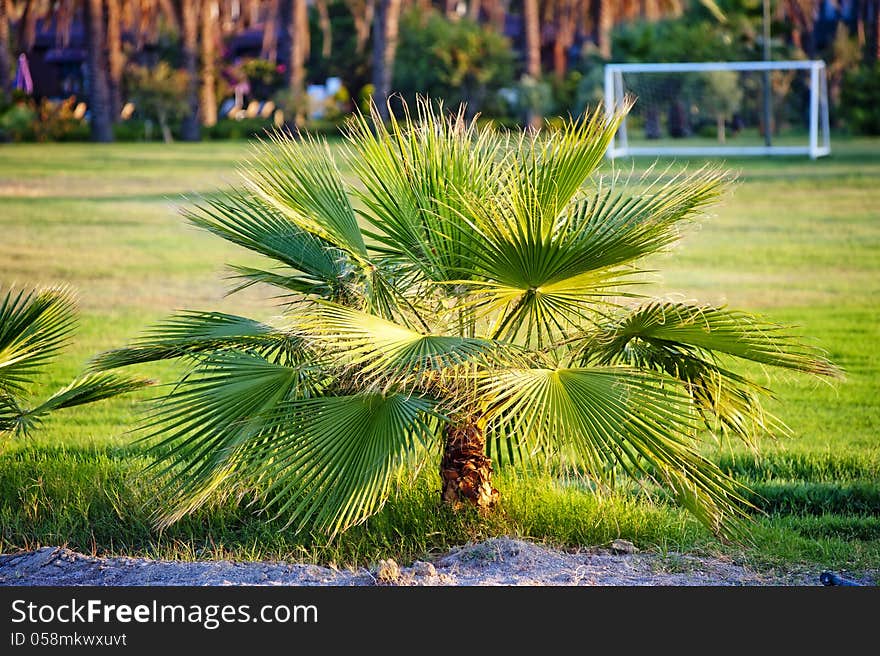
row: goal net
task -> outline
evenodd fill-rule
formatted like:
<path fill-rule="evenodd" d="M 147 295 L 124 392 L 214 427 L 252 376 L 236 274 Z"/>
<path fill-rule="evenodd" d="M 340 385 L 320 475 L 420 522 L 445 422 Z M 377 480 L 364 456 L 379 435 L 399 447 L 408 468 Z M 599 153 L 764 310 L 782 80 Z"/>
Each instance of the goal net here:
<path fill-rule="evenodd" d="M 605 106 L 608 113 L 632 98 L 635 104 L 619 129 L 608 151 L 608 157 L 680 155 L 685 156 L 794 155 L 803 154 L 815 158 L 830 154 L 829 115 L 825 64 L 821 61 L 781 61 L 777 62 L 730 62 L 610 64 L 605 67 Z"/>

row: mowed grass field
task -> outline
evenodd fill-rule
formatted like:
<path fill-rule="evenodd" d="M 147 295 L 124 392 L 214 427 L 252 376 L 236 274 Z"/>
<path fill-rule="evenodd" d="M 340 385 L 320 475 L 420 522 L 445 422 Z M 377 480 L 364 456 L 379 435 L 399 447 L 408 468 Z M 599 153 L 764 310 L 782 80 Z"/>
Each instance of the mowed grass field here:
<path fill-rule="evenodd" d="M 754 515 L 753 545 L 722 545 L 681 510 L 627 494 L 601 499 L 555 481 L 498 474 L 503 507 L 491 517 L 451 514 L 438 505 L 434 470 L 411 482 L 404 481 L 382 513 L 329 544 L 320 536 L 295 533 L 228 498 L 160 533 L 150 526 L 157 495 L 138 473 L 147 462 L 130 432 L 148 393 L 58 415 L 30 440 L 8 439 L 0 445 L 0 552 L 60 543 L 88 553 L 145 555 L 178 558 L 286 558 L 345 564 L 363 563 L 391 555 L 403 561 L 465 541 L 503 532 L 570 546 L 600 544 L 622 536 L 649 550 L 721 553 L 759 566 L 880 570 L 880 221 L 880 140 L 834 141 L 832 157 L 814 162 L 799 158 L 727 160 L 738 179 L 714 213 L 688 233 L 676 250 L 648 263 L 659 271 L 654 292 L 760 312 L 772 319 L 795 324 L 847 372 L 846 382 L 831 384 L 813 379 L 751 370 L 771 383 L 778 396 L 771 409 L 790 426 L 791 435 L 763 441 L 760 457 L 733 445 L 707 443 L 706 452 L 752 487 L 761 513 Z M 200 144 L 34 145 L 0 146 L 0 286 L 66 284 L 77 290 L 82 318 L 73 345 L 46 376 L 38 397 L 67 382 L 95 352 L 124 344 L 145 327 L 179 308 L 212 309 L 269 319 L 275 313 L 269 288 L 226 298 L 223 264 L 255 262 L 254 256 L 188 226 L 178 214 L 190 196 L 236 183 L 236 166 L 250 151 L 247 143 Z M 168 383 L 173 366 L 144 367 L 142 371 Z M 618 162 L 617 167 L 638 172 L 649 160 Z M 694 160 L 673 162 L 672 167 L 700 165 Z"/>

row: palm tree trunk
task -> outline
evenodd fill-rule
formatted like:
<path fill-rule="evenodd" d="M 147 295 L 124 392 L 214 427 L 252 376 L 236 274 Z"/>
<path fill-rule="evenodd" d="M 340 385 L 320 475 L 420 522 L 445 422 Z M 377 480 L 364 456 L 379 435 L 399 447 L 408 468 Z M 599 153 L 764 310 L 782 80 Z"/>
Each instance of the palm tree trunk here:
<path fill-rule="evenodd" d="M 717 131 L 717 139 L 719 143 L 724 144 L 726 141 L 726 131 L 725 120 L 724 116 L 720 115 L 716 117 Z"/>
<path fill-rule="evenodd" d="M 538 0 L 524 0 L 525 43 L 526 55 L 526 74 L 537 82 L 541 76 L 541 41 L 540 24 Z M 527 121 L 530 126 L 537 129 L 541 126 L 542 118 L 536 108 L 530 108 Z"/>
<path fill-rule="evenodd" d="M 93 141 L 100 142 L 113 142 L 112 124 L 110 112 L 110 96 L 107 77 L 107 68 L 104 53 L 105 38 L 104 29 L 104 9 L 102 0 L 88 0 L 85 6 L 86 12 L 87 45 L 88 51 L 87 66 L 90 94 L 89 100 L 91 135 Z"/>
<path fill-rule="evenodd" d="M 397 45 L 401 0 L 378 0 L 377 9 L 375 13 L 373 36 L 373 72 L 374 100 L 382 120 L 388 120 L 389 116 L 388 99 L 390 95 L 393 77 L 394 59 Z"/>
<path fill-rule="evenodd" d="M 267 7 L 267 13 L 263 31 L 263 37 L 261 51 L 261 58 L 274 62 L 277 61 L 278 40 L 277 29 L 277 23 L 279 15 L 279 0 L 269 0 Z"/>
<path fill-rule="evenodd" d="M 202 57 L 201 101 L 200 112 L 202 124 L 208 127 L 215 125 L 217 121 L 216 76 L 216 45 L 219 8 L 217 0 L 206 0 L 202 5 L 202 31 L 201 35 Z"/>
<path fill-rule="evenodd" d="M 613 0 L 597 0 L 598 13 L 597 22 L 597 45 L 600 55 L 606 59 L 610 59 L 612 54 L 612 46 L 611 35 L 614 24 L 614 17 Z"/>
<path fill-rule="evenodd" d="M 322 45 L 321 54 L 324 59 L 329 58 L 332 54 L 332 24 L 330 19 L 326 0 L 315 0 L 315 5 L 318 15 L 318 21 L 322 36 Z"/>
<path fill-rule="evenodd" d="M 125 62 L 122 46 L 122 18 L 120 8 L 120 0 L 107 0 L 107 35 L 109 59 L 110 85 L 110 95 L 111 117 L 114 122 L 118 121 L 122 107 L 122 95 L 123 73 Z"/>
<path fill-rule="evenodd" d="M 480 14 L 481 10 L 481 0 L 470 0 L 468 8 L 468 18 L 476 22 L 479 21 Z"/>
<path fill-rule="evenodd" d="M 10 43 L 9 18 L 8 19 L 6 0 L 0 0 L 0 102 L 6 101 L 9 97 L 11 73 L 11 58 L 9 49 Z"/>
<path fill-rule="evenodd" d="M 489 15 L 489 21 L 496 31 L 501 34 L 504 34 L 505 28 L 507 9 L 507 0 L 491 0 L 488 11 Z"/>
<path fill-rule="evenodd" d="M 297 124 L 301 124 L 305 116 L 305 109 L 304 104 L 306 99 L 305 88 L 305 81 L 306 77 L 305 64 L 309 49 L 308 10 L 306 0 L 292 0 L 291 23 L 289 27 L 291 48 L 290 53 L 289 79 L 291 91 L 296 99 L 297 110 L 295 120 Z"/>
<path fill-rule="evenodd" d="M 455 507 L 467 503 L 482 509 L 489 509 L 497 503 L 499 496 L 498 491 L 492 487 L 491 480 L 492 471 L 491 460 L 485 456 L 485 434 L 479 421 L 472 421 L 459 424 L 451 424 L 446 428 L 444 451 L 440 471 L 442 485 L 441 496 L 442 501 Z"/>
<path fill-rule="evenodd" d="M 187 77 L 187 99 L 188 111 L 182 122 L 181 134 L 183 141 L 200 141 L 199 110 L 199 86 L 198 61 L 199 33 L 198 29 L 200 4 L 199 0 L 183 0 L 181 9 L 183 33 L 183 62 Z"/>
<path fill-rule="evenodd" d="M 370 30 L 373 23 L 375 12 L 375 4 L 374 0 L 346 0 L 346 4 L 353 18 L 355 30 L 356 50 L 358 54 L 363 53 L 369 40 Z"/>
<path fill-rule="evenodd" d="M 557 8 L 557 28 L 553 51 L 554 59 L 554 73 L 559 80 L 563 80 L 567 72 L 568 60 L 568 52 L 574 42 L 576 27 L 575 19 L 576 13 L 575 0 L 559 0 Z"/>

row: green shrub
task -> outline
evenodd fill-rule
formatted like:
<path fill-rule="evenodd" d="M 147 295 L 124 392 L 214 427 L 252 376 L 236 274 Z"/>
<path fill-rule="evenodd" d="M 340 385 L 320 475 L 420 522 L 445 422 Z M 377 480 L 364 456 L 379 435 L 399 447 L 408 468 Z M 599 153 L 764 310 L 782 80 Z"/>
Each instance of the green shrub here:
<path fill-rule="evenodd" d="M 469 114 L 495 115 L 499 111 L 495 99 L 499 89 L 513 82 L 514 60 L 512 49 L 507 38 L 470 20 L 449 21 L 438 12 L 413 10 L 406 13 L 402 18 L 394 72 L 394 87 L 409 103 L 413 103 L 417 95 L 426 95 L 445 102 L 451 109 L 466 101 Z"/>
<path fill-rule="evenodd" d="M 880 65 L 876 64 L 869 66 L 864 66 L 848 73 L 844 78 L 841 96 L 840 110 L 849 129 L 856 134 L 869 135 L 880 135 Z"/>
<path fill-rule="evenodd" d="M 211 140 L 224 140 L 249 139 L 257 137 L 265 136 L 266 130 L 272 130 L 274 126 L 272 119 L 256 118 L 246 118 L 241 120 L 229 119 L 220 119 L 215 125 L 205 129 L 204 136 Z"/>
<path fill-rule="evenodd" d="M 34 140 L 34 133 L 33 126 L 37 116 L 36 109 L 25 103 L 15 103 L 0 116 L 0 140 L 18 142 Z"/>

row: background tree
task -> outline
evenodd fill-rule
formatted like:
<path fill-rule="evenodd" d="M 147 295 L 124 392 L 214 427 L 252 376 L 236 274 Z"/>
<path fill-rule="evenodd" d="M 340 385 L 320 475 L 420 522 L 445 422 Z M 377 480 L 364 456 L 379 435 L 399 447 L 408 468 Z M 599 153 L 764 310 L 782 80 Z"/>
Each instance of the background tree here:
<path fill-rule="evenodd" d="M 726 123 L 741 106 L 743 95 L 743 91 L 738 74 L 734 71 L 713 71 L 702 74 L 700 81 L 703 88 L 702 103 L 706 110 L 714 117 L 717 128 L 717 140 L 721 143 L 726 143 Z"/>
<path fill-rule="evenodd" d="M 128 70 L 129 82 L 135 104 L 146 118 L 156 120 L 160 127 L 164 142 L 169 144 L 173 141 L 171 123 L 183 117 L 190 109 L 187 94 L 189 77 L 186 72 L 173 69 L 168 63 L 163 61 L 153 67 L 130 65 Z"/>
<path fill-rule="evenodd" d="M 541 32 L 538 0 L 523 0 L 523 4 L 525 39 L 525 72 L 534 84 L 541 79 Z M 535 129 L 540 128 L 542 121 L 542 116 L 533 102 L 528 112 L 527 121 L 528 125 Z"/>
<path fill-rule="evenodd" d="M 7 9 L 8 5 L 7 0 L 0 0 L 0 105 L 8 101 L 11 84 L 11 73 L 12 67 L 10 49 L 10 41 L 9 18 Z"/>
<path fill-rule="evenodd" d="M 111 142 L 113 139 L 110 90 L 109 91 L 107 62 L 104 53 L 104 47 L 106 42 L 104 5 L 102 0 L 86 0 L 86 12 L 87 66 L 89 89 L 89 108 L 92 139 L 98 142 Z"/>
<path fill-rule="evenodd" d="M 310 50 L 310 39 L 308 19 L 308 8 L 306 0 L 291 0 L 291 20 L 288 27 L 290 43 L 289 84 L 290 95 L 292 96 L 295 112 L 295 120 L 297 124 L 303 123 L 307 109 L 306 82 L 306 71 L 305 66 Z"/>
<path fill-rule="evenodd" d="M 183 63 L 186 76 L 186 85 L 185 92 L 186 110 L 184 114 L 181 129 L 181 136 L 184 141 L 196 141 L 200 140 L 199 99 L 199 68 L 198 64 L 200 0 L 181 0 L 182 48 Z"/>
<path fill-rule="evenodd" d="M 418 95 L 425 95 L 443 99 L 450 108 L 465 103 L 469 118 L 480 112 L 485 116 L 498 115 L 497 94 L 499 90 L 512 84 L 514 80 L 514 56 L 508 40 L 490 28 L 481 26 L 468 18 L 452 22 L 435 9 L 425 13 L 415 7 L 403 14 L 401 22 L 401 31 L 396 57 L 393 89 L 414 106 Z"/>
<path fill-rule="evenodd" d="M 218 0 L 202 0 L 201 5 L 201 74 L 200 111 L 201 123 L 209 128 L 217 123 L 218 105 L 216 94 L 217 80 L 217 47 L 220 36 L 219 31 L 219 9 Z"/>
<path fill-rule="evenodd" d="M 373 30 L 373 55 L 372 59 L 373 69 L 372 81 L 374 92 L 374 97 L 380 116 L 386 121 L 389 117 L 388 100 L 390 95 L 393 77 L 395 55 L 398 37 L 401 0 L 376 0 L 376 7 Z"/>

